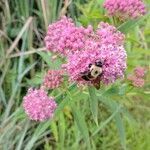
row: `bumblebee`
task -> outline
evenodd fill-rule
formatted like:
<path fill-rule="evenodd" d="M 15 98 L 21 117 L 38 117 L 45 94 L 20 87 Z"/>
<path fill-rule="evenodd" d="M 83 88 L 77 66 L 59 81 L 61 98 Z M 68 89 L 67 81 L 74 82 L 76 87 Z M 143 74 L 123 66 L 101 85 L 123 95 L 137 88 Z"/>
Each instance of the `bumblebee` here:
<path fill-rule="evenodd" d="M 82 80 L 83 79 L 87 81 L 91 81 L 96 88 L 98 89 L 100 85 L 100 78 L 102 74 L 102 70 L 103 72 L 102 67 L 103 65 L 101 61 L 97 61 L 93 64 L 89 64 L 88 68 L 89 69 L 81 73 Z"/>

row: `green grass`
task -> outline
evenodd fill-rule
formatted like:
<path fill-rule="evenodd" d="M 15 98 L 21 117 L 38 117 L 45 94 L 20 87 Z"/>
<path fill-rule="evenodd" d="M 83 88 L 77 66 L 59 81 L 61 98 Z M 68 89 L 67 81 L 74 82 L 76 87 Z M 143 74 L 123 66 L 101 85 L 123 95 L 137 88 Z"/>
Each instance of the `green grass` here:
<path fill-rule="evenodd" d="M 149 14 L 139 20 L 127 22 L 123 24 L 112 19 L 104 17 L 104 11 L 101 4 L 104 0 L 94 0 L 90 1 L 80 0 L 73 0 L 66 10 L 62 0 L 2 0 L 0 3 L 0 88 L 0 149 L 7 150 L 15 149 L 18 150 L 42 149 L 49 150 L 51 149 L 70 150 L 84 149 L 117 150 L 125 149 L 130 150 L 149 150 L 150 144 L 150 119 L 149 115 L 150 111 L 150 31 L 150 18 Z M 126 41 L 125 45 L 128 56 L 128 68 L 126 72 L 126 76 L 131 73 L 134 67 L 139 65 L 147 67 L 145 86 L 139 89 L 130 87 L 126 80 L 122 82 L 118 81 L 113 85 L 105 87 L 98 91 L 92 88 L 79 89 L 74 85 L 70 85 L 66 82 L 63 87 L 51 92 L 59 104 L 54 119 L 41 123 L 30 121 L 25 114 L 22 107 L 22 99 L 27 90 L 30 86 L 37 87 L 42 83 L 42 78 L 47 69 L 59 68 L 62 60 L 58 59 L 53 65 L 50 60 L 53 54 L 43 52 L 44 48 L 44 44 L 43 40 L 48 25 L 58 19 L 64 12 L 75 20 L 77 25 L 82 25 L 86 26 L 91 23 L 95 28 L 99 21 L 106 21 L 117 26 L 117 28 L 126 34 Z M 148 0 L 146 2 L 149 9 L 150 0 Z"/>

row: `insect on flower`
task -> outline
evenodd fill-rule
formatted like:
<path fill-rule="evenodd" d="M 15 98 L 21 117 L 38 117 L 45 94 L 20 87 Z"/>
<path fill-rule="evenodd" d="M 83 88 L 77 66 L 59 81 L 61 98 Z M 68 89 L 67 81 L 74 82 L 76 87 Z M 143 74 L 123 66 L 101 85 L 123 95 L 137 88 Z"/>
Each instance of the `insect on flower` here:
<path fill-rule="evenodd" d="M 100 88 L 100 78 L 102 74 L 102 70 L 103 72 L 102 68 L 103 64 L 101 61 L 97 61 L 93 64 L 89 64 L 88 68 L 89 69 L 83 72 L 81 72 L 81 76 L 82 78 L 83 79 L 87 81 L 91 81 L 94 86 L 98 89 Z"/>

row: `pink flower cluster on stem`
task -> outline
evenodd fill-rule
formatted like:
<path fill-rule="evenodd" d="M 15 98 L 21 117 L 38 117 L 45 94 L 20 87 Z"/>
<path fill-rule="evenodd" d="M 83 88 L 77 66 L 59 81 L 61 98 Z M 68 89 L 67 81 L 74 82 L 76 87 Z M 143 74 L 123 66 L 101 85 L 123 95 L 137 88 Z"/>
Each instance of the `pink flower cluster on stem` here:
<path fill-rule="evenodd" d="M 62 19 L 50 25 L 49 25 L 48 29 L 47 34 L 44 40 L 45 42 L 46 48 L 50 51 L 58 53 L 64 55 L 66 55 L 71 52 L 72 53 L 76 52 L 74 51 L 79 51 L 83 49 L 84 45 L 86 39 L 90 37 L 90 35 L 93 31 L 92 25 L 87 28 L 81 27 L 76 27 L 72 20 L 73 19 L 68 18 L 64 16 Z"/>
<path fill-rule="evenodd" d="M 97 49 L 91 49 L 80 52 L 74 53 L 76 54 L 71 54 L 68 58 L 68 62 L 65 66 L 68 73 L 71 81 L 75 81 L 78 83 L 91 83 L 88 81 L 86 81 L 81 78 L 81 72 L 83 72 L 88 69 L 89 64 L 93 64 L 98 60 L 100 60 L 103 64 L 103 68 L 102 66 L 103 72 L 101 78 L 102 82 L 106 84 L 114 82 L 116 79 L 121 78 L 124 76 L 124 72 L 126 68 L 126 53 L 123 47 L 121 46 L 107 45 L 103 45 Z M 94 45 L 96 44 L 94 43 L 93 43 Z"/>
<path fill-rule="evenodd" d="M 76 27 L 71 18 L 63 17 L 62 19 L 50 25 L 49 25 L 46 37 L 45 38 L 45 43 L 46 47 L 49 51 L 58 53 L 59 54 L 67 56 L 68 54 L 78 52 L 76 51 L 81 51 L 85 50 L 85 45 L 90 44 L 94 41 L 94 44 L 96 41 L 98 45 L 105 44 L 110 44 L 121 45 L 124 43 L 125 35 L 123 34 L 119 31 L 113 26 L 109 25 L 108 23 L 100 22 L 96 31 L 96 33 L 94 33 L 92 26 L 88 26 L 88 28 L 80 27 Z"/>
<path fill-rule="evenodd" d="M 124 44 L 125 36 L 125 35 L 116 29 L 117 28 L 113 26 L 108 24 L 109 23 L 100 22 L 98 26 L 98 28 L 96 32 L 97 35 L 99 40 L 97 41 L 101 44 L 106 44 L 106 45 L 110 44 L 117 45 L 122 45 Z"/>
<path fill-rule="evenodd" d="M 83 50 L 82 51 L 78 51 L 74 53 L 68 55 L 68 60 L 67 64 L 64 65 L 69 76 L 71 81 L 74 81 L 78 83 L 87 84 L 92 83 L 89 81 L 85 81 L 85 80 L 81 78 L 81 73 L 87 70 L 89 65 L 89 64 L 93 64 L 96 62 L 94 61 L 99 61 L 103 62 L 103 66 L 102 68 L 103 72 L 101 77 L 101 81 L 106 84 L 114 82 L 116 79 L 125 77 L 124 76 L 124 72 L 126 68 L 126 56 L 127 58 L 126 52 L 123 46 L 125 36 L 113 26 L 112 26 L 107 23 L 101 22 L 98 29 L 97 29 L 95 33 L 91 33 L 93 34 L 89 37 L 93 37 L 89 39 L 86 39 Z"/>
<path fill-rule="evenodd" d="M 134 71 L 135 75 L 140 78 L 143 78 L 145 74 L 145 68 L 144 68 L 140 66 L 139 66 L 135 68 Z"/>
<path fill-rule="evenodd" d="M 108 15 L 113 16 L 120 17 L 118 18 L 125 19 L 135 19 L 145 14 L 146 12 L 146 8 L 144 3 L 140 0 L 105 0 L 104 4 L 104 8 L 107 10 L 108 14 Z"/>
<path fill-rule="evenodd" d="M 94 33 L 92 26 L 88 26 L 87 28 L 81 27 L 76 27 L 71 18 L 63 17 L 62 19 L 50 25 L 49 25 L 47 34 L 44 40 L 45 40 L 46 47 L 50 52 L 58 53 L 66 57 L 66 64 L 62 64 L 69 76 L 70 81 L 75 82 L 78 84 L 82 83 L 83 84 L 92 84 L 96 86 L 97 79 L 101 81 L 105 84 L 113 83 L 119 78 L 124 78 L 124 72 L 126 68 L 126 56 L 127 58 L 126 52 L 123 46 L 124 42 L 125 36 L 113 26 L 103 22 L 100 23 L 97 30 Z M 39 121 L 43 121 L 53 117 L 54 112 L 57 106 L 57 105 L 53 97 L 48 97 L 46 92 L 42 89 L 35 89 L 29 88 L 27 95 L 23 99 L 23 106 L 28 116 L 33 120 Z M 43 87 L 53 89 L 59 87 L 62 81 L 62 70 L 49 70 L 45 76 L 44 79 Z M 82 79 L 81 73 L 86 71 L 90 64 L 95 64 L 96 60 L 102 62 L 102 72 L 100 78 L 96 78 L 94 82 L 90 80 L 89 81 Z M 139 70 L 135 70 L 137 74 L 142 75 Z"/>
<path fill-rule="evenodd" d="M 46 88 L 51 89 L 58 88 L 62 82 L 63 80 L 63 76 L 62 75 L 63 71 L 61 70 L 49 70 L 45 76 L 44 79 L 44 83 L 43 84 Z"/>
<path fill-rule="evenodd" d="M 53 116 L 55 110 L 57 106 L 57 105 L 53 97 L 48 97 L 46 91 L 45 93 L 44 89 L 34 89 L 30 88 L 27 93 L 25 97 L 24 95 L 23 102 L 23 106 L 26 113 L 29 117 L 31 120 L 40 121 L 44 121 L 48 119 L 51 119 Z"/>
<path fill-rule="evenodd" d="M 143 67 L 139 66 L 135 68 L 133 74 L 132 74 L 128 76 L 128 80 L 131 81 L 132 85 L 135 87 L 143 87 L 145 83 L 144 77 L 145 73 L 145 69 Z"/>

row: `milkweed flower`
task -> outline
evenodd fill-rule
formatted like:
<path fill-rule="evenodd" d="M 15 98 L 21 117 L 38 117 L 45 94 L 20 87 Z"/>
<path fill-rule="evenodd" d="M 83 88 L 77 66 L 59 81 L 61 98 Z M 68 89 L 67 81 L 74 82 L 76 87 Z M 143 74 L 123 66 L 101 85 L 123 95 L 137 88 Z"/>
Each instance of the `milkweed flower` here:
<path fill-rule="evenodd" d="M 145 82 L 145 80 L 144 79 L 135 77 L 132 82 L 132 85 L 135 87 L 139 88 L 144 86 Z"/>
<path fill-rule="evenodd" d="M 124 73 L 126 69 L 126 63 L 127 55 L 125 50 L 123 46 L 107 45 L 102 45 L 100 49 L 100 52 L 101 56 L 104 61 L 103 73 L 102 78 L 103 82 L 106 83 L 106 84 L 115 82 L 115 80 L 119 78 L 123 78 L 124 77 Z"/>
<path fill-rule="evenodd" d="M 142 78 L 140 78 L 135 75 L 129 75 L 127 79 L 132 82 L 130 83 L 135 87 L 140 88 L 144 86 L 145 82 L 146 81 Z"/>
<path fill-rule="evenodd" d="M 103 44 L 107 44 L 120 45 L 118 46 L 123 45 L 125 37 L 125 35 L 119 31 L 113 26 L 108 24 L 109 23 L 100 22 L 99 26 L 98 24 L 98 29 L 94 33 L 92 26 L 89 25 L 87 28 L 82 27 L 76 27 L 72 20 L 72 19 L 66 17 L 62 17 L 62 19 L 50 25 L 49 25 L 46 37 L 45 38 L 45 43 L 46 47 L 49 51 L 58 53 L 64 56 L 66 56 L 71 53 L 74 53 L 78 51 L 83 51 L 87 49 L 87 46 L 85 49 L 85 45 L 88 46 L 86 45 L 90 44 L 89 49 L 95 43 L 96 46 Z"/>
<path fill-rule="evenodd" d="M 81 51 L 79 52 L 73 53 L 75 54 L 70 54 L 68 57 L 67 64 L 63 65 L 63 66 L 66 70 L 69 76 L 70 80 L 71 81 L 79 83 L 87 83 L 86 81 L 81 78 L 81 72 L 83 72 L 88 69 L 88 67 L 90 63 L 94 63 L 97 59 L 100 59 L 100 53 L 98 49 L 90 49 L 82 52 Z"/>
<path fill-rule="evenodd" d="M 43 82 L 44 87 L 51 89 L 58 88 L 63 81 L 63 76 L 62 75 L 63 71 L 61 70 L 48 70 L 48 71 L 44 78 L 44 84 Z"/>
<path fill-rule="evenodd" d="M 51 119 L 53 116 L 55 110 L 57 106 L 57 105 L 53 97 L 48 97 L 46 91 L 45 93 L 44 89 L 36 89 L 30 88 L 27 93 L 25 97 L 24 95 L 23 102 L 23 106 L 26 113 L 29 117 L 31 120 L 40 121 L 44 121 L 48 119 Z"/>
<path fill-rule="evenodd" d="M 49 51 L 58 53 L 66 56 L 69 52 L 74 53 L 75 51 L 79 51 L 83 49 L 84 45 L 86 39 L 90 37 L 93 30 L 92 26 L 88 26 L 88 28 L 80 27 L 76 27 L 72 20 L 73 19 L 68 18 L 64 16 L 62 19 L 50 25 L 49 25 L 48 29 L 47 34 L 44 40 L 45 42 L 46 47 Z"/>
<path fill-rule="evenodd" d="M 69 55 L 68 59 L 68 63 L 64 65 L 69 76 L 71 81 L 74 81 L 78 83 L 87 84 L 89 83 L 90 85 L 90 81 L 86 81 L 81 77 L 81 73 L 87 70 L 89 65 L 89 64 L 93 64 L 98 60 L 100 60 L 103 64 L 102 68 L 103 72 L 102 71 L 101 81 L 105 84 L 113 83 L 116 79 L 121 78 L 124 76 L 124 72 L 126 68 L 126 52 L 123 46 L 109 45 L 101 45 L 101 47 L 95 49 L 89 48 L 89 44 L 87 47 L 88 49 L 84 51 Z M 92 47 L 95 47 L 96 43 L 93 43 L 94 46 Z"/>
<path fill-rule="evenodd" d="M 127 78 L 130 82 L 131 80 L 131 84 L 135 87 L 139 88 L 144 86 L 145 82 L 144 78 L 145 74 L 145 68 L 140 66 L 139 66 L 135 68 L 132 75 L 131 73 Z"/>
<path fill-rule="evenodd" d="M 122 45 L 124 44 L 125 36 L 125 35 L 116 29 L 117 28 L 113 26 L 108 24 L 109 23 L 100 22 L 98 26 L 98 28 L 96 32 L 96 34 L 98 38 L 98 42 L 101 44 L 109 44 L 118 45 Z"/>
<path fill-rule="evenodd" d="M 113 16 L 114 16 L 118 17 L 122 19 L 134 19 L 139 17 L 145 14 L 146 12 L 146 8 L 144 3 L 140 0 L 105 0 L 104 4 L 104 8 L 107 10 L 108 14 L 108 15 Z"/>
<path fill-rule="evenodd" d="M 139 66 L 135 68 L 134 71 L 135 75 L 138 77 L 143 78 L 145 74 L 145 68 L 144 68 L 140 66 Z"/>

